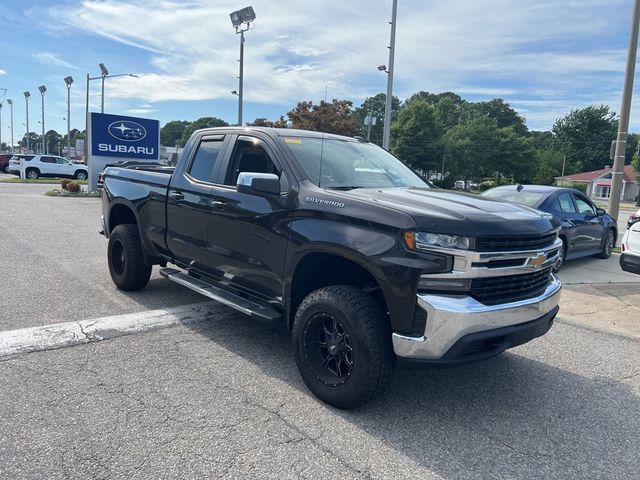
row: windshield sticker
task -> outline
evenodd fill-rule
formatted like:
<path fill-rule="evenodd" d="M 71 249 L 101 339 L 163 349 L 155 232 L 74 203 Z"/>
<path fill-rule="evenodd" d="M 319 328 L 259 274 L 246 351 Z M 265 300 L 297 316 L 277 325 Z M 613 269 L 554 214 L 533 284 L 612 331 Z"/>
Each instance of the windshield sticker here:
<path fill-rule="evenodd" d="M 343 203 L 329 200 L 325 200 L 311 197 L 306 197 L 305 200 L 307 202 L 319 204 L 329 206 L 340 208 L 344 208 L 345 204 Z"/>
<path fill-rule="evenodd" d="M 297 138 L 285 138 L 284 141 L 288 144 L 300 144 L 302 143 L 301 139 Z"/>

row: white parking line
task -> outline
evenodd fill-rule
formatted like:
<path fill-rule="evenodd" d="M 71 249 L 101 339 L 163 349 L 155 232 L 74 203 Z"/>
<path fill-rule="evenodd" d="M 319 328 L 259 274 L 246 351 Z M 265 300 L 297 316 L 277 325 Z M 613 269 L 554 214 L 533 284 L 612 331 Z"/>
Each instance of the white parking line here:
<path fill-rule="evenodd" d="M 213 302 L 204 302 L 165 309 L 152 310 L 136 313 L 113 316 L 20 329 L 0 332 L 0 357 L 32 352 L 62 348 L 80 344 L 100 341 L 120 336 L 183 324 L 191 324 L 206 320 L 215 314 L 219 312 L 219 306 Z"/>

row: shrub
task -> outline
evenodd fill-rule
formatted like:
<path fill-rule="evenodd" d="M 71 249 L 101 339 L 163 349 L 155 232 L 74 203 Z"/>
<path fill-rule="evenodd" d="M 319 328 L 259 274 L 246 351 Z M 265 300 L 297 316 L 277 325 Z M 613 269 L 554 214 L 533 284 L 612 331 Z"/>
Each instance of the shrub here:
<path fill-rule="evenodd" d="M 73 182 L 69 179 L 64 178 L 66 179 L 61 179 L 60 184 L 61 182 L 61 187 L 63 190 L 67 190 L 67 186 Z"/>
<path fill-rule="evenodd" d="M 66 188 L 69 192 L 74 193 L 76 193 L 80 191 L 81 187 L 78 183 L 72 181 L 67 183 Z"/>

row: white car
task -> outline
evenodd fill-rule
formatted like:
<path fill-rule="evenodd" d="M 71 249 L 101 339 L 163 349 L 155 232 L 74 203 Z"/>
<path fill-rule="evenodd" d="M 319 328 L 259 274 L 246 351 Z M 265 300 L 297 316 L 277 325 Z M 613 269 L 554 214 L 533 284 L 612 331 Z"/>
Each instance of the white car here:
<path fill-rule="evenodd" d="M 640 222 L 636 222 L 627 229 L 621 242 L 621 248 L 620 265 L 623 270 L 631 273 L 640 274 Z"/>
<path fill-rule="evenodd" d="M 40 177 L 57 177 L 74 178 L 85 181 L 88 177 L 88 171 L 86 166 L 82 164 L 75 164 L 62 157 L 50 155 L 20 155 L 10 158 L 8 170 L 12 173 L 20 174 L 20 158 L 24 161 L 26 179 L 36 179 Z"/>

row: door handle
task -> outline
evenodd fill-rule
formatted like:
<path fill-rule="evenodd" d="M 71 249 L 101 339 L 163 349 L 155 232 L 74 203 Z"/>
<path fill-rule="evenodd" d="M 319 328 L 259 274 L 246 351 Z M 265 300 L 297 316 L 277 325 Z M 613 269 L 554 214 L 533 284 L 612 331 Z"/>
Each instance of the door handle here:
<path fill-rule="evenodd" d="M 215 200 L 210 200 L 209 204 L 214 208 L 222 210 L 223 209 L 226 207 L 226 202 Z"/>
<path fill-rule="evenodd" d="M 184 199 L 184 195 L 182 192 L 178 191 L 174 191 L 169 194 L 170 197 L 178 201 L 182 200 Z"/>

